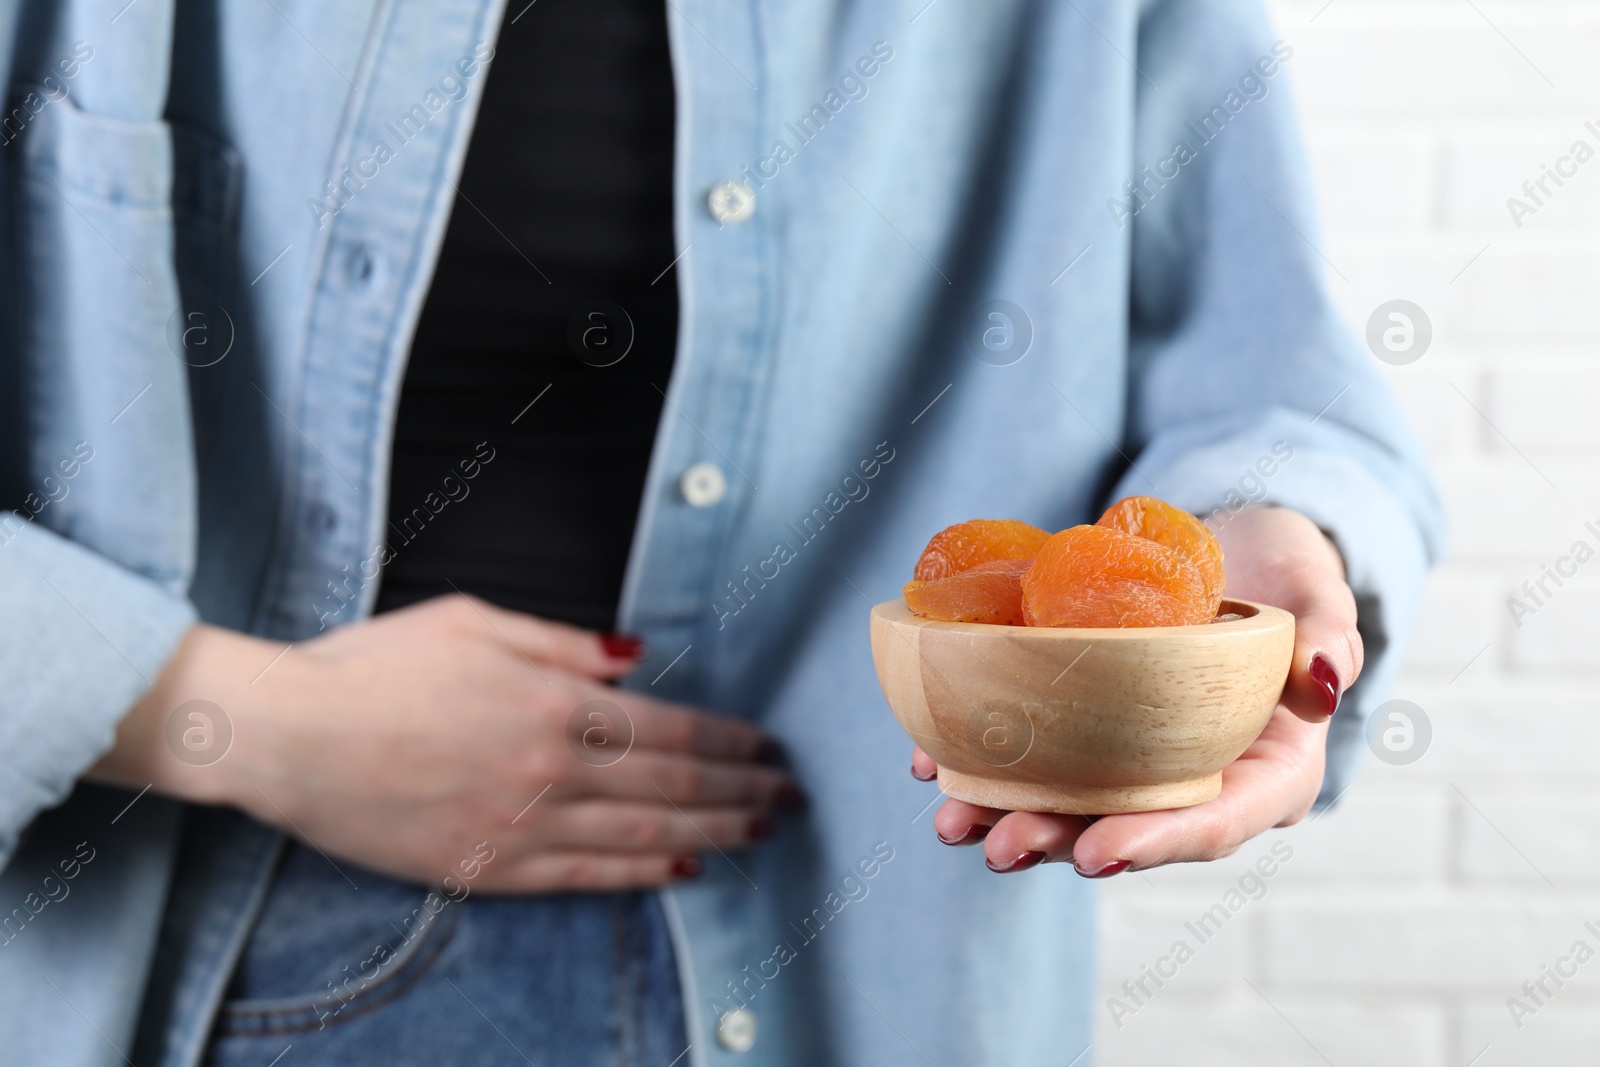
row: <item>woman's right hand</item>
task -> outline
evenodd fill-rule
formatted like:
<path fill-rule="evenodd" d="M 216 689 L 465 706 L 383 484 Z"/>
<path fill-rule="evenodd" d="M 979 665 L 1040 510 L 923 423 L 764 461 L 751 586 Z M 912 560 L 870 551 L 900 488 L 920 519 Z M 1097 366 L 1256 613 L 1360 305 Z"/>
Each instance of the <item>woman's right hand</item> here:
<path fill-rule="evenodd" d="M 347 626 L 283 650 L 283 645 L 204 625 L 193 628 L 147 695 L 120 724 L 115 745 L 88 776 L 201 803 L 234 805 L 323 851 L 399 877 L 435 884 L 471 869 L 473 889 L 509 893 L 654 887 L 698 873 L 697 851 L 744 847 L 772 833 L 770 810 L 800 807 L 804 798 L 789 775 L 761 762 L 777 751 L 773 741 L 744 721 L 670 704 L 603 684 L 635 667 L 634 658 L 609 655 L 599 635 L 450 595 Z M 222 709 L 232 726 L 232 744 L 222 759 L 202 767 L 180 759 L 168 745 L 168 718 L 190 700 L 207 700 Z M 610 702 L 597 718 L 577 708 L 595 699 Z"/>

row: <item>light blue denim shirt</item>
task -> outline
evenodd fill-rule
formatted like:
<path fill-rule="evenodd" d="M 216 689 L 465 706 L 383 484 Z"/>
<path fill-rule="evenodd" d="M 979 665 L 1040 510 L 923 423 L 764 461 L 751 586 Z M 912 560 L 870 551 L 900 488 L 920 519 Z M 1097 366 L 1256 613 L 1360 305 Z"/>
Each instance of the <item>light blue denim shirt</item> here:
<path fill-rule="evenodd" d="M 1086 520 L 1118 494 L 1151 492 L 1204 515 L 1266 500 L 1304 511 L 1337 539 L 1360 605 L 1368 667 L 1330 733 L 1329 796 L 1351 776 L 1366 713 L 1392 677 L 1427 564 L 1442 550 L 1440 507 L 1403 416 L 1329 301 L 1290 98 L 1294 41 L 1276 42 L 1254 0 L 741 3 L 677 0 L 668 9 L 678 101 L 674 201 L 681 328 L 619 615 L 654 651 L 633 685 L 760 723 L 785 741 L 815 807 L 776 839 L 664 895 L 682 970 L 694 1065 L 913 1062 L 1016 1064 L 1065 1064 L 1091 1041 L 1094 889 L 1063 866 L 1002 878 L 936 844 L 926 811 L 933 792 L 906 775 L 909 742 L 886 710 L 869 662 L 869 604 L 894 596 L 930 533 L 969 516 L 1015 516 L 1052 528 Z M 385 521 L 391 427 L 406 356 L 450 210 L 475 210 L 454 192 L 502 8 L 497 0 L 23 2 L 0 10 L 0 54 L 9 95 L 1 136 L 0 487 L 16 514 L 0 516 L 0 846 L 9 864 L 0 884 L 0 1022 L 9 1062 L 118 1064 L 132 1037 L 168 891 L 179 810 L 171 801 L 74 785 L 196 617 L 288 641 L 369 611 Z M 234 838 L 195 898 L 165 1061 L 192 1062 L 264 884 L 277 836 L 261 830 Z M 760 1021 L 752 1051 L 726 1052 L 712 1035 L 720 1011 L 743 1001 Z"/>

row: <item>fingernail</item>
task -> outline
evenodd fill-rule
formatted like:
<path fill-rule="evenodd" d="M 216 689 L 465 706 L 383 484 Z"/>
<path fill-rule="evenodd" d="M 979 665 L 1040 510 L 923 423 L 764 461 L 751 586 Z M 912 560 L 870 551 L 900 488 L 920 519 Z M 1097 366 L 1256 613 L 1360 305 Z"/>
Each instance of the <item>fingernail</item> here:
<path fill-rule="evenodd" d="M 674 858 L 670 867 L 670 875 L 675 878 L 695 878 L 703 871 L 702 863 L 698 858 L 691 856 Z"/>
<path fill-rule="evenodd" d="M 935 780 L 937 776 L 937 772 L 928 776 L 924 776 L 918 772 L 915 764 L 912 764 L 910 770 L 911 775 L 915 778 L 920 781 L 926 782 Z"/>
<path fill-rule="evenodd" d="M 1075 868 L 1080 876 L 1087 878 L 1106 878 L 1123 872 L 1131 866 L 1131 862 L 1127 860 L 1115 860 L 1094 871 L 1085 871 L 1080 868 Z"/>
<path fill-rule="evenodd" d="M 1323 653 L 1318 652 L 1312 658 L 1309 668 L 1309 674 L 1318 687 L 1323 696 L 1327 713 L 1330 717 L 1336 712 L 1340 701 L 1340 681 L 1338 674 L 1331 661 Z"/>
<path fill-rule="evenodd" d="M 805 810 L 809 805 L 809 800 L 803 791 L 793 784 L 785 783 L 778 788 L 773 798 L 773 806 L 781 811 L 790 812 L 797 812 Z"/>
<path fill-rule="evenodd" d="M 607 633 L 600 636 L 600 640 L 603 650 L 608 657 L 616 659 L 638 660 L 643 658 L 645 649 L 644 640 L 635 636 L 617 633 Z"/>
<path fill-rule="evenodd" d="M 785 752 L 782 745 L 775 738 L 765 737 L 758 742 L 754 758 L 759 762 L 773 765 L 783 763 L 785 756 Z"/>
<path fill-rule="evenodd" d="M 986 858 L 986 864 L 991 871 L 997 873 L 1009 873 L 1025 870 L 1035 866 L 1044 859 L 1046 854 L 1041 851 L 1028 851 L 1022 853 L 1009 862 L 1003 865 L 998 865 Z"/>
<path fill-rule="evenodd" d="M 959 846 L 982 841 L 987 835 L 991 828 L 985 825 L 975 824 L 968 827 L 959 837 L 953 838 L 946 837 L 943 833 L 936 832 L 940 842 L 948 846 Z"/>
<path fill-rule="evenodd" d="M 764 841 L 773 837 L 776 833 L 776 826 L 773 820 L 767 815 L 763 813 L 751 817 L 747 830 L 749 837 L 754 841 Z"/>

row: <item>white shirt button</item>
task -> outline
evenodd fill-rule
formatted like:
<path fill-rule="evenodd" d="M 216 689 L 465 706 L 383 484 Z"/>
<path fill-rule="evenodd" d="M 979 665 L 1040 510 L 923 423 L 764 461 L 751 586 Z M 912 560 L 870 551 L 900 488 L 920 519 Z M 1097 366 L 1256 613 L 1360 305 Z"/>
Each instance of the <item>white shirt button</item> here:
<path fill-rule="evenodd" d="M 727 490 L 727 479 L 719 467 L 709 462 L 698 462 L 689 467 L 681 474 L 679 485 L 684 499 L 692 506 L 702 508 L 714 506 L 725 497 Z"/>
<path fill-rule="evenodd" d="M 736 181 L 725 181 L 714 186 L 708 196 L 708 207 L 712 216 L 720 223 L 742 223 L 753 215 L 755 207 L 755 193 L 747 184 Z"/>
<path fill-rule="evenodd" d="M 747 1008 L 737 1008 L 724 1013 L 719 1019 L 716 1035 L 717 1042 L 723 1049 L 734 1052 L 747 1052 L 753 1047 L 757 1034 L 757 1022 L 755 1014 Z"/>

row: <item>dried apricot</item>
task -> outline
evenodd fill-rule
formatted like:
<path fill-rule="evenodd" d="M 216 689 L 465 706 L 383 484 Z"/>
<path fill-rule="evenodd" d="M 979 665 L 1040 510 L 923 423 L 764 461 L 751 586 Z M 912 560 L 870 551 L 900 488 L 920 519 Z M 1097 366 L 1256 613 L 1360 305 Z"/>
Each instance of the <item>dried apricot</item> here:
<path fill-rule="evenodd" d="M 1116 529 L 1154 541 L 1180 553 L 1197 567 L 1204 583 L 1210 617 L 1215 615 L 1222 601 L 1225 582 L 1222 548 L 1212 532 L 1195 516 L 1164 501 L 1148 496 L 1129 496 L 1112 505 L 1095 524 L 1100 527 Z"/>
<path fill-rule="evenodd" d="M 948 578 L 981 564 L 993 561 L 1031 558 L 1050 536 L 1048 532 L 1018 520 L 975 519 L 953 525 L 941 531 L 932 538 L 918 560 L 912 577 L 918 581 L 931 581 Z"/>
<path fill-rule="evenodd" d="M 1199 569 L 1186 556 L 1155 541 L 1109 527 L 1080 525 L 1057 533 L 1046 542 L 1021 580 L 1024 616 L 1027 625 L 1082 627 L 1133 627 L 1186 625 L 1207 622 L 1213 615 Z"/>
<path fill-rule="evenodd" d="M 903 595 L 908 608 L 918 615 L 941 621 L 1024 625 L 1021 579 L 1032 563 L 1032 559 L 1008 559 L 982 563 L 949 577 L 928 581 L 913 581 L 905 584 Z"/>

